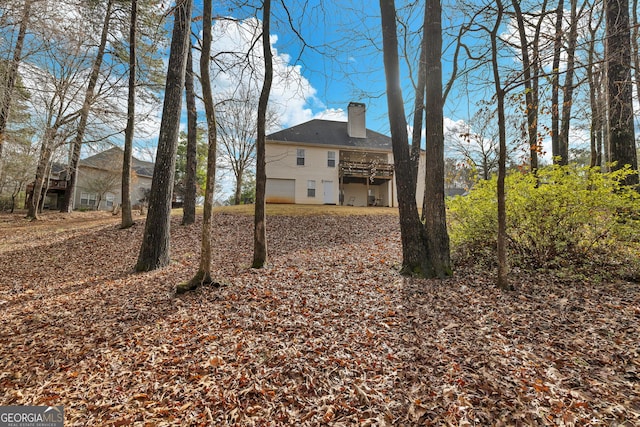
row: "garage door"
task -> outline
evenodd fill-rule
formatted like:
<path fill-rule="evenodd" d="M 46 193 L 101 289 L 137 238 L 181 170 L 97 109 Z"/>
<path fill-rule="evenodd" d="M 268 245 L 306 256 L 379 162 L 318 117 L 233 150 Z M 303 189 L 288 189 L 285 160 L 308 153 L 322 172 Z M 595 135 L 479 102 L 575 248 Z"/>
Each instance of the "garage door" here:
<path fill-rule="evenodd" d="M 267 179 L 266 186 L 266 203 L 288 203 L 292 204 L 295 203 L 295 180 L 291 179 L 275 179 Z"/>

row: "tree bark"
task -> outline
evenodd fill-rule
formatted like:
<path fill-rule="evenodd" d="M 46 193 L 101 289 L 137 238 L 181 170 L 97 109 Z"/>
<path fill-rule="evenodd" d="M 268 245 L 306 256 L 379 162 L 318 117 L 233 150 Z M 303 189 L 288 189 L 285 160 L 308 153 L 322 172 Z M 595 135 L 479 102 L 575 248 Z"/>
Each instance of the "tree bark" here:
<path fill-rule="evenodd" d="M 558 163 L 561 159 L 559 140 L 559 123 L 560 119 L 559 92 L 560 81 L 559 76 L 560 59 L 563 33 L 562 27 L 564 8 L 564 0 L 559 0 L 556 12 L 555 35 L 552 69 L 552 76 L 551 119 L 552 154 L 554 163 Z"/>
<path fill-rule="evenodd" d="M 22 51 L 31 13 L 32 0 L 27 0 L 25 3 L 23 13 L 13 54 L 13 58 L 10 64 L 2 92 L 2 98 L 0 101 L 0 176 L 2 173 L 2 160 L 4 144 L 6 137 L 6 129 L 10 111 L 13 91 L 18 74 L 18 67 L 22 57 Z"/>
<path fill-rule="evenodd" d="M 202 90 L 208 133 L 208 146 L 207 171 L 201 241 L 201 248 L 199 268 L 196 274 L 188 283 L 178 286 L 176 290 L 178 294 L 193 290 L 203 285 L 210 284 L 219 285 L 213 281 L 211 274 L 212 253 L 211 242 L 211 236 L 213 213 L 213 200 L 215 184 L 217 145 L 217 129 L 215 111 L 209 71 L 212 37 L 212 0 L 203 0 L 203 33 L 202 48 L 200 60 L 200 69 Z"/>
<path fill-rule="evenodd" d="M 638 0 L 633 0 L 632 7 L 632 33 L 631 42 L 633 62 L 635 71 L 634 75 L 635 77 L 635 83 L 637 94 L 637 99 L 640 100 L 640 48 L 639 44 L 640 32 L 640 23 L 638 20 Z"/>
<path fill-rule="evenodd" d="M 602 126 L 603 106 L 601 102 L 602 71 L 600 66 L 596 65 L 596 36 L 599 27 L 602 21 L 602 15 L 598 14 L 599 20 L 594 25 L 593 18 L 594 14 L 591 11 L 589 19 L 589 32 L 590 38 L 588 42 L 588 57 L 586 67 L 586 72 L 589 89 L 589 100 L 591 112 L 590 137 L 590 167 L 601 166 L 602 137 Z"/>
<path fill-rule="evenodd" d="M 401 274 L 414 274 L 431 278 L 436 273 L 427 256 L 426 240 L 416 205 L 416 187 L 409 150 L 407 127 L 400 81 L 396 19 L 395 0 L 380 0 L 381 21 L 383 44 L 383 57 L 386 80 L 388 109 L 395 169 L 403 258 L 401 270 Z"/>
<path fill-rule="evenodd" d="M 441 52 L 442 46 L 441 9 L 440 0 L 427 0 L 425 10 L 426 21 L 424 38 L 428 40 L 425 53 L 426 75 L 426 167 L 426 175 L 424 201 L 425 210 L 424 214 L 425 222 L 424 226 L 427 240 L 427 250 L 434 273 L 438 277 L 450 276 L 452 272 L 449 239 L 446 221 L 446 211 L 444 191 L 444 144 Z"/>
<path fill-rule="evenodd" d="M 36 178 L 35 178 L 33 191 L 27 207 L 27 218 L 34 220 L 38 220 L 39 207 L 40 201 L 47 177 L 46 172 L 52 157 L 52 147 L 54 138 L 56 133 L 55 129 L 50 128 L 45 130 L 42 141 L 39 158 L 36 170 Z"/>
<path fill-rule="evenodd" d="M 578 24 L 579 15 L 577 9 L 577 0 L 570 0 L 571 5 L 570 18 L 570 29 L 567 44 L 567 62 L 563 92 L 562 115 L 558 146 L 559 146 L 559 153 L 561 160 L 560 164 L 564 165 L 568 164 L 569 156 L 569 136 L 573 98 L 575 66 L 575 55 L 578 33 Z"/>
<path fill-rule="evenodd" d="M 237 176 L 236 181 L 234 196 L 234 204 L 237 205 L 241 204 L 242 184 L 242 178 Z"/>
<path fill-rule="evenodd" d="M 196 98 L 194 82 L 194 76 L 192 56 L 192 48 L 190 45 L 188 54 L 187 65 L 185 80 L 185 93 L 187 112 L 187 134 L 185 191 L 183 203 L 183 211 L 182 226 L 195 223 L 196 205 L 196 181 L 197 159 L 197 115 Z"/>
<path fill-rule="evenodd" d="M 427 39 L 427 32 L 424 30 L 421 45 L 421 49 L 419 59 L 418 76 L 415 91 L 415 97 L 413 117 L 413 127 L 411 147 L 411 159 L 413 166 L 414 179 L 417 184 L 421 148 L 422 130 L 423 120 L 425 112 L 425 107 L 426 85 L 427 75 L 426 52 L 428 48 L 428 43 L 432 41 Z M 426 29 L 429 19 L 428 12 L 429 8 L 425 7 L 424 19 L 423 24 Z M 423 208 L 423 219 L 426 211 Z M 422 203 L 426 203 L 425 199 Z"/>
<path fill-rule="evenodd" d="M 525 90 L 525 99 L 526 105 L 525 112 L 527 119 L 527 131 L 530 159 L 530 172 L 536 173 L 538 166 L 538 153 L 539 149 L 538 136 L 538 78 L 539 68 L 533 65 L 538 61 L 537 55 L 540 30 L 542 19 L 541 17 L 536 27 L 536 32 L 532 43 L 534 50 L 534 57 L 532 61 L 529 55 L 529 45 L 526 33 L 526 28 L 519 1 L 513 0 L 511 2 L 514 8 L 521 44 L 520 49 L 522 58 Z M 543 6 L 542 15 L 546 7 L 546 0 Z"/>
<path fill-rule="evenodd" d="M 625 181 L 626 185 L 637 185 L 639 181 L 633 117 L 633 109 L 631 67 L 631 51 L 628 0 L 606 0 L 607 57 L 607 78 L 609 117 L 609 138 L 611 158 L 614 169 L 620 169 L 629 165 L 635 172 L 627 177 Z"/>
<path fill-rule="evenodd" d="M 78 168 L 81 150 L 91 106 L 94 100 L 94 94 L 105 52 L 111 16 L 112 0 L 108 0 L 102 29 L 100 42 L 91 71 L 82 108 L 80 112 L 80 118 L 75 138 L 72 144 L 72 153 L 69 168 L 70 175 L 64 197 L 60 212 L 71 212 L 73 209 L 73 202 L 74 194 L 77 182 Z"/>
<path fill-rule="evenodd" d="M 136 62 L 137 56 L 136 34 L 137 26 L 137 0 L 131 0 L 131 7 L 129 41 L 129 72 L 128 91 L 127 114 L 127 123 L 125 132 L 123 162 L 122 164 L 121 197 L 122 201 L 121 228 L 130 228 L 134 223 L 132 215 L 131 190 L 131 180 L 132 158 L 133 144 L 135 129 L 135 114 L 136 82 L 137 66 Z"/>
<path fill-rule="evenodd" d="M 266 202 L 265 198 L 266 184 L 266 149 L 265 145 L 266 135 L 266 116 L 273 75 L 273 63 L 270 42 L 270 18 L 271 0 L 263 0 L 263 30 L 262 34 L 263 52 L 265 64 L 264 81 L 259 100 L 258 109 L 256 153 L 256 198 L 254 208 L 254 248 L 252 268 L 262 268 L 268 262 L 266 227 Z"/>
<path fill-rule="evenodd" d="M 497 184 L 498 226 L 497 246 L 498 268 L 497 285 L 500 289 L 507 290 L 511 289 L 508 280 L 508 275 L 506 221 L 506 200 L 505 187 L 506 165 L 506 126 L 504 101 L 505 97 L 505 92 L 501 82 L 498 58 L 498 49 L 497 45 L 498 33 L 501 23 L 503 15 L 503 5 L 501 0 L 496 2 L 498 8 L 497 13 L 496 22 L 491 32 L 492 67 L 497 101 L 497 106 L 499 133 L 499 155 Z"/>
<path fill-rule="evenodd" d="M 162 118 L 160 128 L 155 166 L 149 200 L 149 205 L 143 238 L 136 266 L 136 271 L 149 271 L 166 266 L 170 260 L 170 222 L 172 189 L 175 172 L 176 152 L 177 148 L 182 101 L 182 92 L 184 85 L 187 56 L 190 34 L 190 26 L 192 6 L 192 0 L 178 0 L 175 9 L 175 18 L 169 58 Z"/>

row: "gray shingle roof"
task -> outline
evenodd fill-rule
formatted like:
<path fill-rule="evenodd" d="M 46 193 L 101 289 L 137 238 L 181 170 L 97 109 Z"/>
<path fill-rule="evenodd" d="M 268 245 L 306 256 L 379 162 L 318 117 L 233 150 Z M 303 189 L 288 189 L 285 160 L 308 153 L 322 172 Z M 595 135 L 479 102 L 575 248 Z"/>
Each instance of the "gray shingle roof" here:
<path fill-rule="evenodd" d="M 99 169 L 103 169 L 109 167 L 109 165 L 122 165 L 123 151 L 120 147 L 112 147 L 112 148 L 89 157 L 80 160 L 80 165 Z M 142 161 L 133 157 L 132 160 L 132 168 L 138 176 L 152 177 L 155 164 L 151 162 Z"/>
<path fill-rule="evenodd" d="M 352 138 L 348 136 L 347 129 L 347 122 L 332 121 L 328 120 L 315 119 L 296 126 L 276 132 L 266 136 L 267 141 L 273 141 L 294 143 L 304 145 L 321 145 L 336 146 L 348 148 L 371 149 L 378 150 L 391 151 L 392 147 L 390 137 L 371 130 L 367 129 L 366 134 L 367 138 Z"/>

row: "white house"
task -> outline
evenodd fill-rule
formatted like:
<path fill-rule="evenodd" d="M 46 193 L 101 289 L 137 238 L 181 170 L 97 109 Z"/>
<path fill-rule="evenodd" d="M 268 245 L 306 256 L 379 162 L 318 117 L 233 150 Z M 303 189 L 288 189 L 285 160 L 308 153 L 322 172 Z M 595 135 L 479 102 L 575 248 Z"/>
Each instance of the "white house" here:
<path fill-rule="evenodd" d="M 352 102 L 348 107 L 348 122 L 342 122 L 317 119 L 268 135 L 266 139 L 266 203 L 325 204 L 335 204 L 359 206 L 397 206 L 397 200 L 391 138 L 366 128 L 366 108 L 364 104 Z M 424 185 L 424 156 L 421 156 L 417 193 L 421 204 Z"/>

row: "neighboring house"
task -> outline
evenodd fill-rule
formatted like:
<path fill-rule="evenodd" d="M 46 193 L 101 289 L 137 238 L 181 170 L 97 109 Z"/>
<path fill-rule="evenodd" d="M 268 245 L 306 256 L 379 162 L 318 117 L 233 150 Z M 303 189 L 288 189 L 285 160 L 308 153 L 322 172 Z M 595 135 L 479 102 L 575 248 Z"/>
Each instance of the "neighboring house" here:
<path fill-rule="evenodd" d="M 90 209 L 111 210 L 116 206 L 122 203 L 121 188 L 122 164 L 124 154 L 122 149 L 114 147 L 79 161 L 78 179 L 74 196 L 74 209 Z M 131 196 L 132 205 L 138 205 L 146 196 L 151 187 L 154 163 L 139 160 L 134 157 L 132 161 Z"/>
<path fill-rule="evenodd" d="M 333 204 L 360 206 L 397 206 L 397 200 L 391 138 L 377 132 L 366 129 L 365 118 L 366 108 L 364 104 L 352 102 L 348 107 L 348 122 L 342 122 L 316 119 L 266 136 L 266 203 Z M 417 191 L 420 207 L 424 186 L 424 152 L 421 157 Z"/>
<path fill-rule="evenodd" d="M 122 202 L 121 193 L 121 184 L 123 149 L 115 147 L 80 160 L 78 168 L 78 178 L 75 190 L 73 206 L 74 209 L 101 210 L 111 210 Z M 68 188 L 68 166 L 60 163 L 53 163 L 49 177 L 48 185 L 44 199 L 44 209 L 60 209 L 66 192 Z M 151 187 L 154 163 L 143 161 L 132 158 L 131 199 L 133 205 L 139 205 L 145 198 Z M 27 186 L 27 200 L 25 204 L 29 204 L 33 191 L 33 182 Z"/>
<path fill-rule="evenodd" d="M 44 198 L 43 209 L 59 209 L 63 202 L 65 193 L 67 188 L 67 165 L 57 162 L 53 162 L 50 169 L 48 184 Z M 26 194 L 25 207 L 30 203 L 33 192 L 34 182 L 27 184 L 26 190 Z"/>

